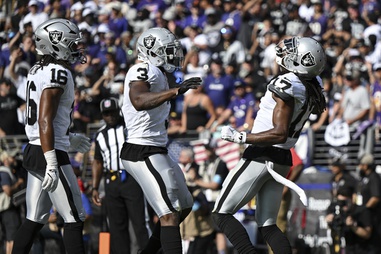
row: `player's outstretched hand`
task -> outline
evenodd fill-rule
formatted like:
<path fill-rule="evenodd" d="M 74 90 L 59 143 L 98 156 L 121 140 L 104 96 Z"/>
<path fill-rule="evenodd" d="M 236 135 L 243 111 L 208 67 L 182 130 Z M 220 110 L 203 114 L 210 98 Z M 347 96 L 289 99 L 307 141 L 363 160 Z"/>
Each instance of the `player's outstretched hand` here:
<path fill-rule="evenodd" d="M 201 85 L 202 79 L 199 77 L 193 77 L 183 81 L 180 85 L 180 87 L 177 94 L 179 94 L 177 95 L 183 94 L 189 90 L 190 89 L 195 89 Z"/>
<path fill-rule="evenodd" d="M 238 143 L 238 144 L 242 144 L 246 142 L 246 132 L 239 132 L 230 126 L 223 126 L 221 130 L 221 138 L 228 141 Z"/>
<path fill-rule="evenodd" d="M 42 189 L 48 192 L 53 192 L 57 188 L 59 180 L 59 175 L 58 166 L 51 165 L 47 165 L 45 175 L 42 184 Z"/>
<path fill-rule="evenodd" d="M 77 151 L 81 153 L 85 153 L 89 151 L 91 146 L 90 140 L 91 139 L 82 134 L 74 133 L 69 133 L 70 147 L 70 149 Z"/>

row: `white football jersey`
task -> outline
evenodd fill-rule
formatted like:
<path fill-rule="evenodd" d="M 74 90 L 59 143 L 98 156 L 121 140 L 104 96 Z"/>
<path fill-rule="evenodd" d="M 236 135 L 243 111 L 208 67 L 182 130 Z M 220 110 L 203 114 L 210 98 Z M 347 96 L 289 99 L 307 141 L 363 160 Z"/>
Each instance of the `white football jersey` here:
<path fill-rule="evenodd" d="M 69 140 L 69 130 L 72 120 L 72 112 L 74 101 L 74 83 L 71 71 L 60 65 L 54 64 L 48 64 L 50 65 L 41 67 L 36 65 L 32 67 L 28 74 L 27 81 L 26 99 L 27 103 L 26 116 L 26 134 L 31 144 L 41 145 L 40 141 L 38 121 L 39 117 L 39 108 L 41 95 L 44 89 L 51 88 L 60 88 L 64 90 L 63 94 L 61 96 L 55 119 L 53 120 L 55 142 L 54 147 L 59 150 L 67 151 L 70 145 Z"/>
<path fill-rule="evenodd" d="M 252 133 L 257 133 L 266 131 L 274 127 L 272 121 L 273 115 L 273 111 L 276 105 L 275 101 L 272 97 L 272 93 L 276 93 L 281 98 L 285 100 L 293 99 L 295 103 L 294 110 L 291 123 L 289 127 L 289 134 L 286 142 L 282 144 L 278 144 L 273 146 L 285 149 L 289 149 L 293 147 L 297 141 L 304 125 L 312 111 L 313 107 L 307 103 L 306 89 L 304 85 L 298 77 L 294 73 L 290 72 L 279 76 L 269 82 L 265 95 L 261 98 L 260 108 L 257 114 L 252 131 Z M 322 86 L 322 82 L 320 78 L 318 78 L 321 88 Z"/>
<path fill-rule="evenodd" d="M 150 83 L 150 92 L 161 92 L 169 89 L 168 81 L 164 73 L 157 67 L 149 63 L 138 63 L 129 69 L 125 79 L 124 88 L 124 96 L 122 109 L 127 131 L 126 142 L 133 144 L 165 147 L 168 141 L 167 130 L 168 118 L 171 106 L 169 101 L 166 102 L 155 108 L 148 110 L 137 111 L 132 104 L 129 95 L 130 88 L 129 85 L 131 81 L 144 81 Z"/>

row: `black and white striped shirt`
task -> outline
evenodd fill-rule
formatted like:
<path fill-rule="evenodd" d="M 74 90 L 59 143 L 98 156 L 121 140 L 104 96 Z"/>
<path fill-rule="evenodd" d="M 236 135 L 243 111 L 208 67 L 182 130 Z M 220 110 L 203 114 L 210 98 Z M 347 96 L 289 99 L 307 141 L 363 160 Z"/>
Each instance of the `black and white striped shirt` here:
<path fill-rule="evenodd" d="M 124 143 L 126 138 L 125 131 L 125 127 L 123 119 L 121 119 L 119 124 L 115 127 L 111 127 L 107 125 L 102 126 L 97 132 L 95 138 L 95 146 L 94 159 L 98 160 L 103 161 L 103 166 L 106 171 L 112 170 L 116 171 L 122 169 L 124 169 L 120 158 L 120 152 Z"/>

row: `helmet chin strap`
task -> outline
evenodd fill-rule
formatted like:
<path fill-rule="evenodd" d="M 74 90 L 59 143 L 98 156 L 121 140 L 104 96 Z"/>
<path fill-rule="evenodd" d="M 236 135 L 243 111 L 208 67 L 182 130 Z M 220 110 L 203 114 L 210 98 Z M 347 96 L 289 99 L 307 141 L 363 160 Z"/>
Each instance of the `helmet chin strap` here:
<path fill-rule="evenodd" d="M 290 71 L 292 71 L 287 68 L 286 67 L 283 63 L 283 58 L 285 57 L 282 57 L 276 56 L 276 62 L 279 66 L 285 70 Z"/>
<path fill-rule="evenodd" d="M 276 56 L 276 62 L 278 65 L 283 67 L 284 69 L 284 65 L 282 63 L 283 58 L 278 56 Z"/>

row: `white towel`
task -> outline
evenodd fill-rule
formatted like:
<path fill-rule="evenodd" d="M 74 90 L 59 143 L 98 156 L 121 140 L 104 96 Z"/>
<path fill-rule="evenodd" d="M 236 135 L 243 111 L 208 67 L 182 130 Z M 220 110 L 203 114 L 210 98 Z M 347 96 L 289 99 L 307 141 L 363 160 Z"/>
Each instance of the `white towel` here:
<path fill-rule="evenodd" d="M 308 206 L 308 202 L 307 197 L 303 189 L 302 189 L 297 185 L 293 182 L 283 177 L 273 170 L 273 162 L 269 161 L 266 161 L 266 166 L 269 172 L 276 181 L 286 186 L 294 191 L 299 195 L 300 199 L 304 206 Z"/>

